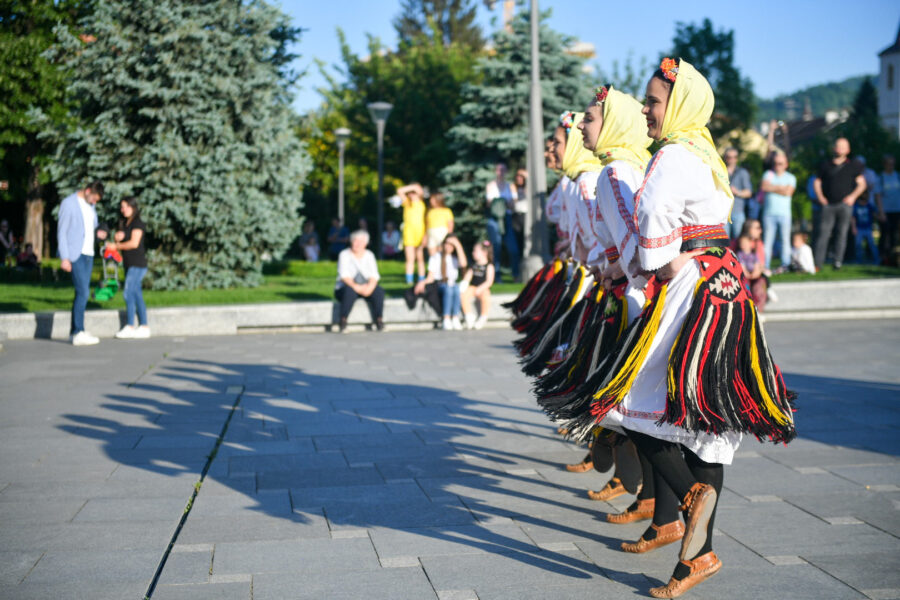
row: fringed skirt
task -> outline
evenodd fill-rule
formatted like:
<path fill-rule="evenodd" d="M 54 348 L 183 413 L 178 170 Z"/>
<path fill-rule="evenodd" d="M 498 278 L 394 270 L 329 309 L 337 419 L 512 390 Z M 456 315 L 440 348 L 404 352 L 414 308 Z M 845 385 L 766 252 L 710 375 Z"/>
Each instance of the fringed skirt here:
<path fill-rule="evenodd" d="M 525 285 L 520 293 L 513 301 L 502 304 L 503 308 L 510 309 L 515 319 L 522 315 L 539 295 L 545 286 L 563 266 L 563 262 L 557 259 L 555 259 L 542 267 Z"/>
<path fill-rule="evenodd" d="M 525 357 L 532 354 L 543 338 L 545 334 L 554 324 L 565 316 L 584 295 L 589 288 L 593 280 L 592 276 L 582 267 L 570 263 L 570 277 L 560 286 L 556 281 L 556 276 L 550 284 L 554 286 L 545 293 L 547 301 L 542 304 L 540 313 L 536 312 L 531 313 L 521 328 L 516 327 L 515 320 L 513 324 L 524 336 L 513 343 L 520 357 Z"/>
<path fill-rule="evenodd" d="M 661 285 L 651 280 L 648 299 L 640 316 L 623 335 L 617 349 L 614 366 L 594 395 L 591 412 L 601 425 L 621 427 L 682 444 L 707 462 L 729 464 L 744 432 L 777 442 L 787 442 L 795 436 L 792 411 L 780 371 L 772 360 L 753 303 L 742 284 L 740 267 L 731 251 L 715 248 L 706 252 L 687 265 L 671 280 Z"/>

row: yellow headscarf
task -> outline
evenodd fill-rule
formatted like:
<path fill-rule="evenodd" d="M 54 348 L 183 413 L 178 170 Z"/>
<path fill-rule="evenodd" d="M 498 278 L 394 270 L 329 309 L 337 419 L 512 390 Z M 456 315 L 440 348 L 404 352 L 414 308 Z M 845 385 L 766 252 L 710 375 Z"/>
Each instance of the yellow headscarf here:
<path fill-rule="evenodd" d="M 602 106 L 603 116 L 603 123 L 594 153 L 604 166 L 615 160 L 623 160 L 633 165 L 643 173 L 651 157 L 647 149 L 653 141 L 647 134 L 646 120 L 641 112 L 643 105 L 631 96 L 614 89 L 610 85 Z"/>
<path fill-rule="evenodd" d="M 681 145 L 697 156 L 710 167 L 716 184 L 732 200 L 733 196 L 726 166 L 717 151 L 707 126 L 714 109 L 714 97 L 712 89 L 704 76 L 685 60 L 679 60 L 676 77 L 671 92 L 662 126 L 663 137 L 660 141 L 662 145 L 676 143 Z"/>
<path fill-rule="evenodd" d="M 586 149 L 583 144 L 583 137 L 581 132 L 577 127 L 583 118 L 585 113 L 574 113 L 572 125 L 568 130 L 567 140 L 562 163 L 562 170 L 573 182 L 578 175 L 586 171 L 602 171 L 603 165 L 598 158 L 594 156 L 592 152 Z"/>

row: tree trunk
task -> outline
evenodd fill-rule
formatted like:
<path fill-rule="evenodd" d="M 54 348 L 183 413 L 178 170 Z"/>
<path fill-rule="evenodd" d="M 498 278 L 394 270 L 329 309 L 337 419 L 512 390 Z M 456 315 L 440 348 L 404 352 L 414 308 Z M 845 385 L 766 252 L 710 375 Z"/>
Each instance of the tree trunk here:
<path fill-rule="evenodd" d="M 45 249 L 44 238 L 44 219 L 45 205 L 43 197 L 43 187 L 39 180 L 39 168 L 33 164 L 33 156 L 30 161 L 30 169 L 26 202 L 25 228 L 24 243 L 32 243 L 34 253 L 40 257 L 45 257 L 44 250 L 50 251 L 48 245 Z"/>

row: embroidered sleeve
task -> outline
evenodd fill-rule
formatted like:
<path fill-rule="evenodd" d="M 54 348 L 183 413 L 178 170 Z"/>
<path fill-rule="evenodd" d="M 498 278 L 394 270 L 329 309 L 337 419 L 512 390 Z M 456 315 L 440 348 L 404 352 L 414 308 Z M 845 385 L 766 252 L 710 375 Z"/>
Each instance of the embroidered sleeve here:
<path fill-rule="evenodd" d="M 633 223 L 638 236 L 638 253 L 641 266 L 646 270 L 654 270 L 662 267 L 679 255 L 682 241 L 681 223 L 685 208 L 685 201 L 682 192 L 682 180 L 685 175 L 679 167 L 677 160 L 670 159 L 667 154 L 668 150 L 664 148 L 656 154 L 648 167 L 643 183 L 634 198 L 634 210 Z"/>

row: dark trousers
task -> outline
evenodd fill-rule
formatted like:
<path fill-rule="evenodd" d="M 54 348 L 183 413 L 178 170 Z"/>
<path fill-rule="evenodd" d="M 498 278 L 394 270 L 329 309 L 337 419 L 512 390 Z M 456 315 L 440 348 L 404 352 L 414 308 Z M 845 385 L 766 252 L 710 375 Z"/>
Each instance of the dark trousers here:
<path fill-rule="evenodd" d="M 898 234 L 898 227 L 900 227 L 900 212 L 885 212 L 886 222 L 882 224 L 881 228 L 880 249 L 881 256 L 886 265 L 891 263 L 893 249 L 900 241 Z"/>
<path fill-rule="evenodd" d="M 824 205 L 820 211 L 820 220 L 814 254 L 816 266 L 820 267 L 824 264 L 830 240 L 834 234 L 834 260 L 837 264 L 842 262 L 846 250 L 847 238 L 852 212 L 852 208 L 844 203 Z"/>
<path fill-rule="evenodd" d="M 351 311 L 356 300 L 361 297 L 354 290 L 347 286 L 343 286 L 335 290 L 335 297 L 340 304 L 340 315 L 341 319 L 346 319 Z M 363 298 L 367 303 L 373 322 L 382 319 L 385 295 L 384 289 L 380 286 L 376 286 L 371 295 Z"/>
<path fill-rule="evenodd" d="M 81 254 L 77 260 L 72 261 L 72 268 L 71 275 L 75 290 L 75 294 L 71 314 L 71 335 L 84 331 L 84 315 L 87 303 L 90 296 L 90 282 L 93 265 L 93 256 Z"/>

